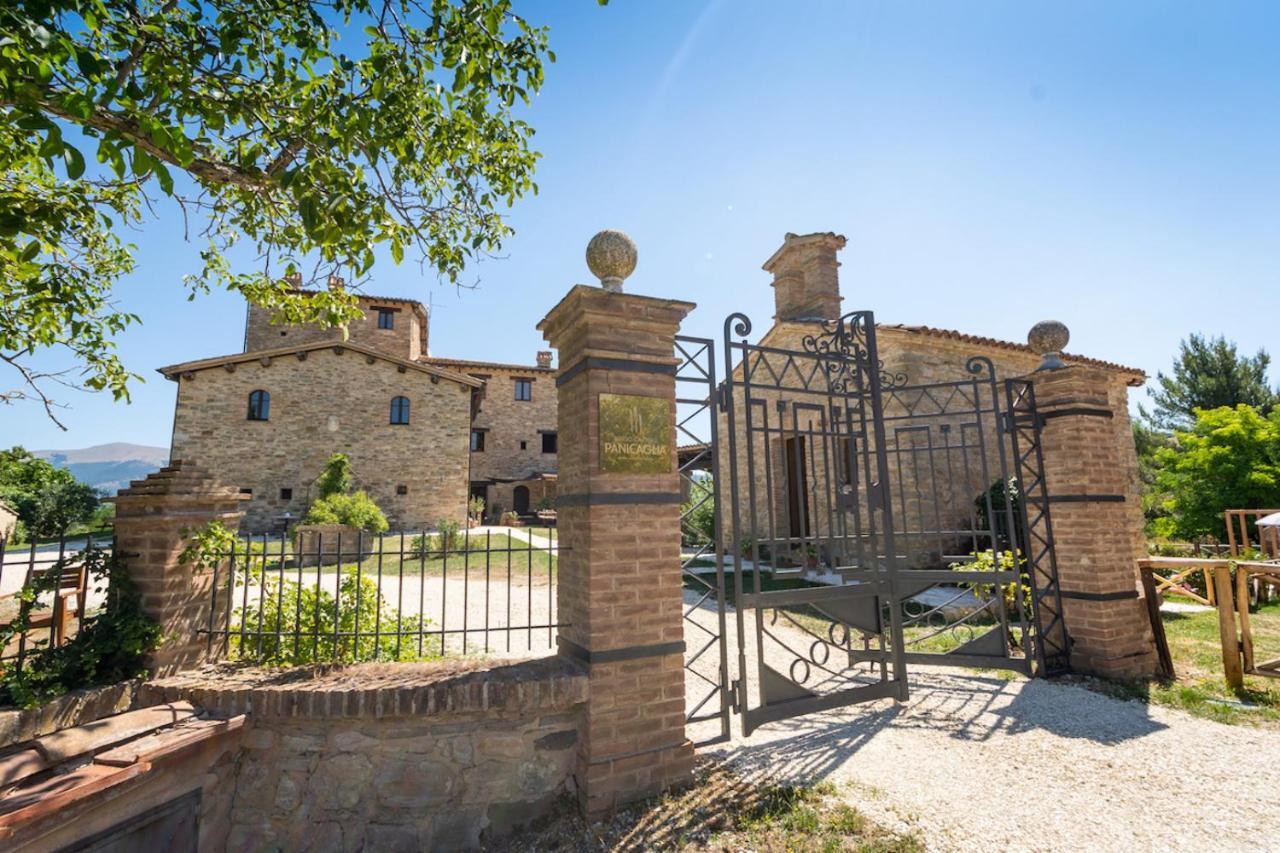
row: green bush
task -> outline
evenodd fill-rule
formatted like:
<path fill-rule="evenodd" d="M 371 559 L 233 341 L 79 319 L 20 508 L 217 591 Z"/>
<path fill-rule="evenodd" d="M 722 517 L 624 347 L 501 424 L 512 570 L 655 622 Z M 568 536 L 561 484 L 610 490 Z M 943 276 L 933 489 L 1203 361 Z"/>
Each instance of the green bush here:
<path fill-rule="evenodd" d="M 425 638 L 419 655 L 419 616 L 403 616 L 380 595 L 376 581 L 351 569 L 344 571 L 338 584 L 338 595 L 311 582 L 302 584 L 273 574 L 269 566 L 240 573 L 241 583 L 247 583 L 251 590 L 262 589 L 261 602 L 234 610 L 229 652 L 231 658 L 284 665 L 296 665 L 324 662 L 348 663 L 373 660 L 408 661 L 439 655 L 439 638 Z M 432 624 L 431 620 L 422 618 L 421 628 Z M 242 639 L 238 633 L 242 626 L 247 633 Z M 355 635 L 357 624 L 361 632 L 358 641 Z M 412 630 L 414 635 L 396 636 Z"/>
<path fill-rule="evenodd" d="M 322 472 L 316 482 L 319 500 L 336 495 L 344 495 L 350 492 L 353 484 L 352 470 L 349 459 L 344 453 L 334 453 L 328 459 Z"/>
<path fill-rule="evenodd" d="M 74 636 L 60 647 L 49 647 L 47 639 L 33 641 L 21 671 L 9 665 L 0 670 L 0 704 L 31 706 L 73 690 L 113 683 L 143 675 L 145 655 L 159 646 L 162 628 L 142 611 L 140 595 L 123 565 L 114 555 L 92 546 L 79 554 L 64 561 L 83 560 L 88 579 L 87 590 L 106 591 L 105 605 L 97 613 L 86 615 Z M 28 629 L 40 595 L 54 589 L 61 573 L 61 562 L 55 569 L 40 574 L 36 582 L 23 587 L 18 595 L 19 611 L 14 621 L 0 628 L 0 648 L 6 647 Z"/>
<path fill-rule="evenodd" d="M 1019 581 L 1001 584 L 1001 593 L 1005 610 L 1011 618 L 1018 619 L 1018 598 L 1020 589 L 1023 607 L 1022 620 L 1029 620 L 1033 615 L 1030 581 L 1030 577 L 1025 570 L 1026 562 L 1020 552 L 1016 553 L 1007 550 L 998 553 L 998 561 L 991 551 L 977 552 L 969 562 L 952 564 L 950 568 L 955 571 L 978 572 L 1011 571 L 1019 569 Z M 975 596 L 983 601 L 991 601 L 995 594 L 995 584 L 973 584 L 971 589 Z"/>
<path fill-rule="evenodd" d="M 716 538 L 715 521 L 715 490 L 713 481 L 709 477 L 694 481 L 690 486 L 689 500 L 681 507 L 684 529 L 684 537 L 688 544 L 698 544 L 704 542 L 714 542 Z"/>
<path fill-rule="evenodd" d="M 303 524 L 339 524 L 353 526 L 374 533 L 385 532 L 389 526 L 387 519 L 375 502 L 362 490 L 350 495 L 334 494 L 316 501 L 309 509 L 303 520 Z"/>

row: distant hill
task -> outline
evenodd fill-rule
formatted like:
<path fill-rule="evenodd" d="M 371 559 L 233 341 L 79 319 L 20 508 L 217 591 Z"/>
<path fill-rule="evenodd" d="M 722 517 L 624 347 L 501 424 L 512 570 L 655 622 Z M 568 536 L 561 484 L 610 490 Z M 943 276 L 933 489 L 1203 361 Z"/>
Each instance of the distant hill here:
<path fill-rule="evenodd" d="M 68 469 L 78 479 L 112 495 L 129 484 L 131 480 L 142 479 L 168 462 L 168 448 L 116 442 L 79 449 L 41 450 L 33 451 L 34 455 L 46 459 L 55 465 Z"/>

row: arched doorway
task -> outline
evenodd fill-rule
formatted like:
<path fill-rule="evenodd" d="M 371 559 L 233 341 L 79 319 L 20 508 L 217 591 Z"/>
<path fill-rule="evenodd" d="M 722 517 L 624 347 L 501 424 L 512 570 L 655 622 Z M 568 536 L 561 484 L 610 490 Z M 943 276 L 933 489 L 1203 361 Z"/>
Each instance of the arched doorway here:
<path fill-rule="evenodd" d="M 528 487 L 522 485 L 514 488 L 513 493 L 513 509 L 517 514 L 522 515 L 528 514 L 530 507 L 530 493 Z"/>

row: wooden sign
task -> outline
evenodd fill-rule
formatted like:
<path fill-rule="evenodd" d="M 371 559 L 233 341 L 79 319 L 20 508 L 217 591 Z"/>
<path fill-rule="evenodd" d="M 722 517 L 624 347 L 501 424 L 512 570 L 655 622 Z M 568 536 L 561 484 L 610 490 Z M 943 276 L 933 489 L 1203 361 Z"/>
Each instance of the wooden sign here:
<path fill-rule="evenodd" d="M 671 423 L 671 403 L 664 398 L 602 393 L 598 399 L 600 446 L 600 470 L 605 473 L 671 473 L 674 454 Z"/>

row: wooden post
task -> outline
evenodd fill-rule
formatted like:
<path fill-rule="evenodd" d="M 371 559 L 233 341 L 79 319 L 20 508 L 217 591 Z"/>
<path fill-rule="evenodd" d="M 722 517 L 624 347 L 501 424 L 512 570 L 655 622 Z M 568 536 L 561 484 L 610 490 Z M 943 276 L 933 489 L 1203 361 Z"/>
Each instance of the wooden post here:
<path fill-rule="evenodd" d="M 1250 573 L 1248 569 L 1237 565 L 1236 578 L 1237 612 L 1240 624 L 1240 649 L 1243 662 L 1243 671 L 1248 672 L 1254 671 L 1254 655 L 1249 614 L 1249 587 Z"/>
<path fill-rule="evenodd" d="M 1164 676 L 1171 679 L 1176 677 L 1172 658 L 1160 612 L 1159 598 L 1155 586 L 1152 569 L 1148 567 L 1140 567 L 1140 575 L 1147 607 L 1148 616 L 1150 620 L 1160 667 Z"/>
<path fill-rule="evenodd" d="M 1243 671 L 1241 661 L 1240 644 L 1236 628 L 1235 612 L 1233 598 L 1230 566 L 1213 566 L 1212 573 L 1217 595 L 1217 606 L 1224 671 L 1227 684 L 1233 689 L 1238 690 L 1243 689 Z"/>

